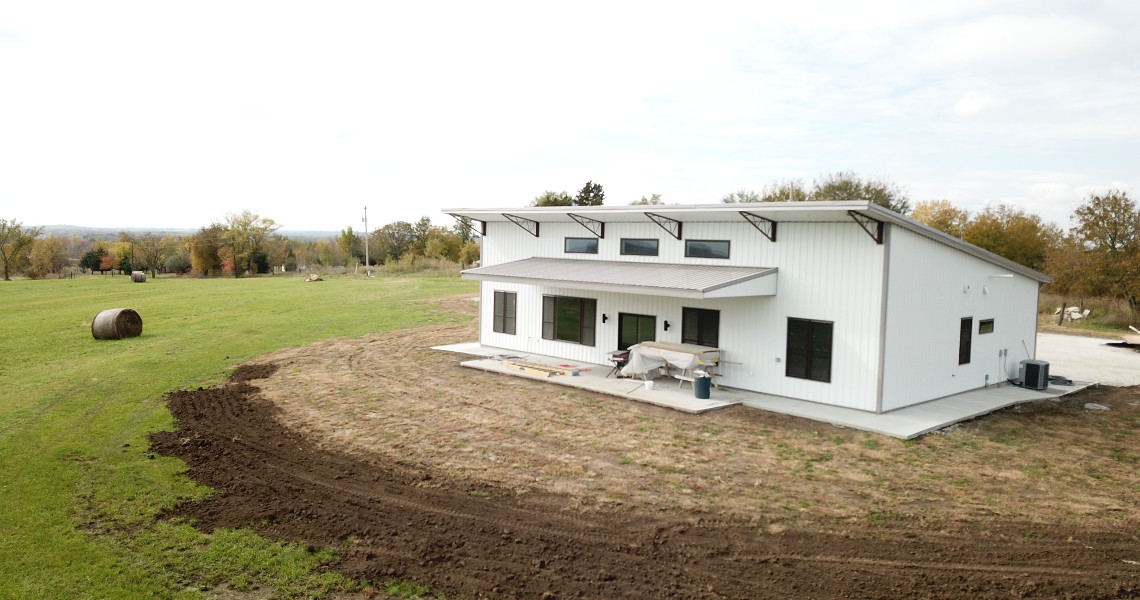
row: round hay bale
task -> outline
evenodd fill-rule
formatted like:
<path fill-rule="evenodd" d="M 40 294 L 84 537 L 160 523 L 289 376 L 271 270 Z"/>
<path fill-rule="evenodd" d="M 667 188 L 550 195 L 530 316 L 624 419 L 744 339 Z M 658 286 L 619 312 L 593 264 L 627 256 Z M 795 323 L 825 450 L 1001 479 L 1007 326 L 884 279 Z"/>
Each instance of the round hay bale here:
<path fill-rule="evenodd" d="M 91 325 L 92 334 L 95 339 L 118 339 L 141 336 L 143 326 L 141 317 L 135 310 L 124 308 L 117 308 L 100 311 L 94 318 Z"/>
<path fill-rule="evenodd" d="M 146 281 L 146 275 L 145 271 L 132 271 L 131 276 L 131 281 L 137 283 L 141 283 Z"/>

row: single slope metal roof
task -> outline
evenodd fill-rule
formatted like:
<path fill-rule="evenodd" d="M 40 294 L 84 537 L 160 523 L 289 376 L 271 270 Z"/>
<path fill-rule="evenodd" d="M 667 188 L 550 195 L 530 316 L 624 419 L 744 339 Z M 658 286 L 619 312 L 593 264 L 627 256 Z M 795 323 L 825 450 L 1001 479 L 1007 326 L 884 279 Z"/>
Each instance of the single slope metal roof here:
<path fill-rule="evenodd" d="M 467 270 L 461 272 L 462 278 L 483 281 L 494 281 L 602 291 L 686 298 L 718 298 L 768 296 L 776 294 L 776 268 L 668 264 L 656 263 L 604 261 L 556 258 L 530 258 L 521 260 Z"/>
<path fill-rule="evenodd" d="M 539 222 L 575 222 L 577 216 L 604 223 L 647 222 L 650 214 L 662 216 L 682 222 L 741 222 L 745 213 L 775 222 L 852 222 L 851 214 L 896 225 L 919 235 L 986 261 L 1007 270 L 1043 283 L 1051 283 L 1052 279 L 1044 274 L 997 255 L 868 201 L 807 201 L 803 202 L 769 202 L 690 205 L 567 206 L 548 207 L 472 208 L 443 209 L 448 214 L 484 222 L 509 222 L 513 216 Z"/>

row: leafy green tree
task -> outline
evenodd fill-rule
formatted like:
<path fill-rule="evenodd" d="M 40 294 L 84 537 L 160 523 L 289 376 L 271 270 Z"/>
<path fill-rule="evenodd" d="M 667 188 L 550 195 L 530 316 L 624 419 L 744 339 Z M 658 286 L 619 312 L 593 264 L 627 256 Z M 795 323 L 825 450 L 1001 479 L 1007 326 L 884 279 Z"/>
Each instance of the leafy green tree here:
<path fill-rule="evenodd" d="M 566 192 L 560 192 L 546 191 L 532 201 L 531 206 L 537 207 L 550 206 L 572 206 L 575 200 Z"/>
<path fill-rule="evenodd" d="M 573 202 L 574 206 L 598 206 L 603 204 L 605 196 L 602 185 L 589 180 L 578 193 Z"/>
<path fill-rule="evenodd" d="M 463 243 L 465 243 L 473 239 L 475 234 L 472 226 L 469 221 L 457 220 L 452 229 L 460 238 Z"/>
<path fill-rule="evenodd" d="M 351 226 L 343 230 L 335 241 L 340 250 L 346 254 L 350 260 L 357 259 L 363 262 L 364 251 L 360 236 L 356 235 Z"/>
<path fill-rule="evenodd" d="M 1033 269 L 1041 270 L 1045 268 L 1047 255 L 1063 237 L 1058 226 L 1043 222 L 1040 217 L 1005 204 L 987 207 L 966 225 L 962 232 L 962 240 Z"/>
<path fill-rule="evenodd" d="M 240 276 L 244 272 L 256 273 L 256 266 L 254 262 L 255 255 L 263 251 L 261 246 L 272 232 L 280 228 L 272 219 L 262 217 L 253 213 L 247 209 L 238 214 L 231 214 L 226 217 L 225 230 L 222 236 L 223 241 L 232 253 L 234 264 L 234 277 Z"/>
<path fill-rule="evenodd" d="M 1140 212 L 1135 203 L 1124 190 L 1113 189 L 1103 194 L 1093 193 L 1075 210 L 1072 218 L 1075 223 L 1071 236 L 1084 255 L 1082 275 L 1078 286 L 1083 290 L 1094 294 L 1107 295 L 1126 300 L 1134 314 L 1140 314 Z"/>
<path fill-rule="evenodd" d="M 460 263 L 465 266 L 468 265 L 473 264 L 481 258 L 481 249 L 478 243 L 469 240 L 463 244 L 460 256 Z"/>
<path fill-rule="evenodd" d="M 722 198 L 722 203 L 748 203 L 761 202 L 763 198 L 760 193 L 742 188 L 735 192 L 731 192 Z"/>
<path fill-rule="evenodd" d="M 164 268 L 167 272 L 174 273 L 184 273 L 191 269 L 191 259 L 189 253 L 185 251 L 177 251 L 168 256 L 164 262 Z"/>
<path fill-rule="evenodd" d="M 425 256 L 429 258 L 433 258 L 455 262 L 459 261 L 463 243 L 460 237 L 445 228 L 433 228 L 432 234 L 430 235 L 425 248 Z"/>
<path fill-rule="evenodd" d="M 660 194 L 655 193 L 648 197 L 643 195 L 640 200 L 631 202 L 630 205 L 664 205 Z"/>
<path fill-rule="evenodd" d="M 806 190 L 802 181 L 797 179 L 790 179 L 781 181 L 772 182 L 764 186 L 762 190 L 762 201 L 767 202 L 801 202 L 811 199 L 809 192 Z"/>
<path fill-rule="evenodd" d="M 731 193 L 722 198 L 722 203 L 781 202 L 820 201 L 869 201 L 904 215 L 910 212 L 910 202 L 904 190 L 898 185 L 883 179 L 863 179 L 851 172 L 839 172 L 823 175 L 814 181 L 811 190 L 806 190 L 802 181 L 792 179 L 768 183 L 760 192 L 744 189 Z"/>
<path fill-rule="evenodd" d="M 96 250 L 92 249 L 84 253 L 79 262 L 79 267 L 87 270 L 93 273 L 94 271 L 99 269 L 100 265 L 100 258 L 99 254 Z"/>
<path fill-rule="evenodd" d="M 42 233 L 42 228 L 25 227 L 16 219 L 11 220 L 0 218 L 0 260 L 3 264 L 4 280 L 10 281 L 9 267 L 24 255 L 24 251 L 29 248 L 37 236 Z"/>
<path fill-rule="evenodd" d="M 909 217 L 914 220 L 955 237 L 961 238 L 966 227 L 971 219 L 968 211 L 955 207 L 949 200 L 918 201 Z"/>
<path fill-rule="evenodd" d="M 166 257 L 170 255 L 178 245 L 178 239 L 169 236 L 161 237 L 153 233 L 147 233 L 135 236 L 122 232 L 119 237 L 133 245 L 133 265 L 144 270 L 149 270 L 152 277 L 156 277 L 158 270 L 163 267 Z"/>
<path fill-rule="evenodd" d="M 1130 198 L 1126 191 L 1114 189 L 1102 194 L 1091 193 L 1074 212 L 1072 219 L 1075 223 L 1073 230 L 1074 237 L 1087 250 L 1115 256 L 1136 251 L 1140 245 L 1140 212 L 1135 201 Z"/>
<path fill-rule="evenodd" d="M 397 221 L 386 225 L 376 230 L 371 233 L 375 248 L 380 251 L 372 256 L 377 256 L 378 261 L 382 258 L 397 260 L 412 249 L 415 239 L 415 232 L 413 227 L 410 223 L 403 221 Z"/>
<path fill-rule="evenodd" d="M 412 225 L 412 232 L 413 240 L 411 250 L 413 254 L 420 255 L 426 255 L 426 244 L 433 231 L 433 227 L 430 217 L 424 216 Z"/>
<path fill-rule="evenodd" d="M 911 210 L 909 198 L 901 187 L 885 179 L 862 179 L 852 172 L 837 172 L 824 175 L 813 182 L 813 189 L 810 195 L 810 200 L 817 201 L 869 201 L 906 216 Z"/>
<path fill-rule="evenodd" d="M 294 250 L 299 244 L 279 234 L 273 234 L 264 245 L 267 258 L 273 268 L 279 267 L 286 268 L 292 259 L 293 267 L 297 266 L 294 256 Z"/>

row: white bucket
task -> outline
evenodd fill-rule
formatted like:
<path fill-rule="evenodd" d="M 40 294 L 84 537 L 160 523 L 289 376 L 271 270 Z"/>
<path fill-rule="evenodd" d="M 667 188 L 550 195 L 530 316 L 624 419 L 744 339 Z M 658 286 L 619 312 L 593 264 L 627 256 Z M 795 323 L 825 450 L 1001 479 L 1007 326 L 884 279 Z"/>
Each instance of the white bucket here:
<path fill-rule="evenodd" d="M 647 380 L 645 381 L 644 382 L 644 387 L 646 391 L 652 391 L 654 382 L 651 380 Z"/>

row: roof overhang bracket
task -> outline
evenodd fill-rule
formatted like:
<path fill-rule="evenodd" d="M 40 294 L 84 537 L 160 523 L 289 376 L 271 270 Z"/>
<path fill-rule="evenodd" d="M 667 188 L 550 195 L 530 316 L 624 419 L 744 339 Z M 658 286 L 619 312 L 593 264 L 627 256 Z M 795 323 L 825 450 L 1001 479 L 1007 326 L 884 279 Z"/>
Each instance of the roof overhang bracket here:
<path fill-rule="evenodd" d="M 571 213 L 566 213 L 569 217 L 584 227 L 598 238 L 600 239 L 604 239 L 605 223 L 588 217 Z"/>
<path fill-rule="evenodd" d="M 745 211 L 739 211 L 742 217 L 762 234 L 772 242 L 776 242 L 777 226 L 777 222 L 755 214 Z"/>
<path fill-rule="evenodd" d="M 874 239 L 876 243 L 881 245 L 883 242 L 885 226 L 883 222 L 861 214 L 855 211 L 850 210 L 846 212 L 866 233 Z"/>
<path fill-rule="evenodd" d="M 535 237 L 539 237 L 539 222 L 507 213 L 503 213 L 503 216 L 510 221 L 526 231 Z"/>
<path fill-rule="evenodd" d="M 644 215 L 668 233 L 678 240 L 682 240 L 682 222 L 674 219 L 653 213 L 647 212 Z"/>
<path fill-rule="evenodd" d="M 485 237 L 486 233 L 486 222 L 473 219 L 469 217 L 448 213 L 448 214 L 467 227 L 478 232 L 481 237 Z M 475 227 L 473 223 L 477 223 L 479 224 L 478 228 Z"/>

